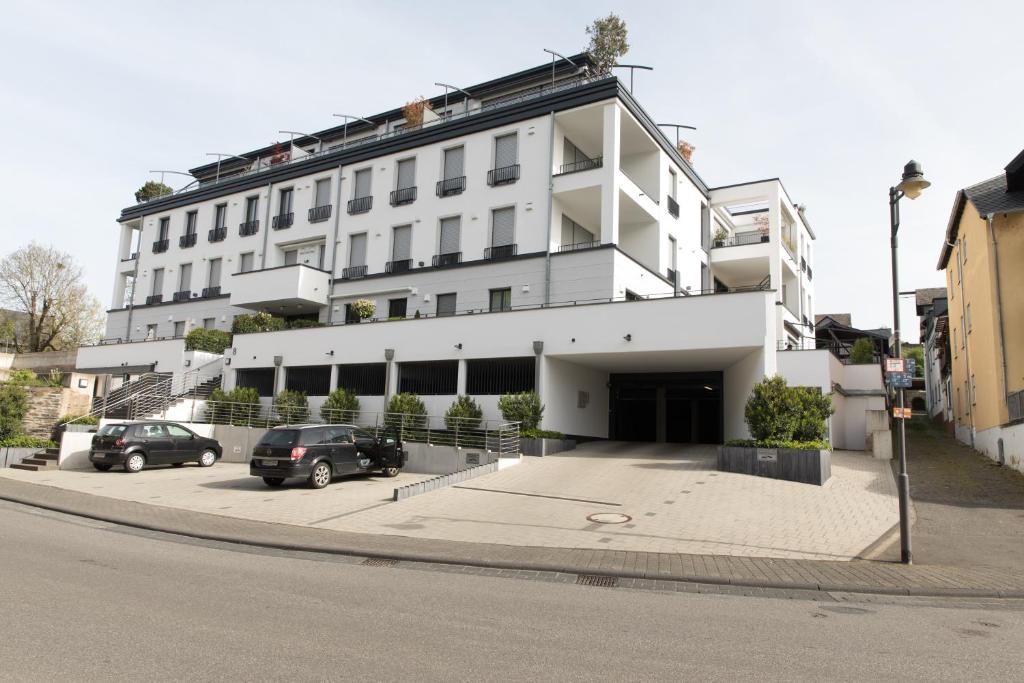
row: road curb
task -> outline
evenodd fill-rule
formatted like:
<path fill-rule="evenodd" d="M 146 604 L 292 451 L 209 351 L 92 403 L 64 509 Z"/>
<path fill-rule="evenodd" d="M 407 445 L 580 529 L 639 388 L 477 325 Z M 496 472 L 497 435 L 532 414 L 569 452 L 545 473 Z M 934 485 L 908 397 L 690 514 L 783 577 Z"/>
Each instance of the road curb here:
<path fill-rule="evenodd" d="M 614 570 L 597 567 L 583 567 L 573 564 L 532 560 L 523 561 L 488 558 L 455 558 L 427 552 L 405 552 L 398 550 L 375 552 L 371 549 L 339 546 L 328 547 L 299 543 L 270 542 L 235 534 L 193 530 L 170 521 L 164 523 L 146 522 L 124 515 L 85 510 L 81 506 L 42 501 L 14 493 L 0 492 L 1 500 L 79 517 L 145 530 L 171 534 L 190 538 L 267 549 L 391 560 L 414 563 L 524 571 L 538 571 L 629 579 L 659 580 L 681 583 L 760 589 L 849 593 L 911 597 L 1024 599 L 1024 590 L 964 588 L 948 588 L 891 586 L 798 581 L 778 581 L 697 574 L 677 574 L 661 571 Z"/>

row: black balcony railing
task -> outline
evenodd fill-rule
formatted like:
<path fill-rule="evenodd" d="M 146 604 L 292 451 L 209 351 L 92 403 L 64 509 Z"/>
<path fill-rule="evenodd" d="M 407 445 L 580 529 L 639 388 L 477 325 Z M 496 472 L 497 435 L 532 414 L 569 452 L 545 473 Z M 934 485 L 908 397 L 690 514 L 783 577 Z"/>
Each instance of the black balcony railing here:
<path fill-rule="evenodd" d="M 801 257 L 800 262 L 800 266 L 802 271 L 805 272 L 807 271 L 807 263 L 804 257 Z"/>
<path fill-rule="evenodd" d="M 397 260 L 386 262 L 385 269 L 385 273 L 399 273 L 411 271 L 413 262 L 412 259 L 403 259 L 401 260 Z"/>
<path fill-rule="evenodd" d="M 461 177 L 447 178 L 436 183 L 436 193 L 438 197 L 443 197 L 455 195 L 462 193 L 465 189 L 466 185 L 466 176 L 459 176 Z"/>
<path fill-rule="evenodd" d="M 390 204 L 393 206 L 397 206 L 411 203 L 417 199 L 417 187 L 412 185 L 411 187 L 401 188 L 394 190 L 390 193 Z"/>
<path fill-rule="evenodd" d="M 667 199 L 667 206 L 669 214 L 677 219 L 679 216 L 679 205 L 675 198 L 668 196 Z"/>
<path fill-rule="evenodd" d="M 239 234 L 242 236 L 249 236 L 257 234 L 259 230 L 259 220 L 246 221 L 240 224 L 239 229 Z"/>
<path fill-rule="evenodd" d="M 808 280 L 813 280 L 813 271 L 810 265 L 808 265 L 807 268 L 807 274 Z"/>
<path fill-rule="evenodd" d="M 221 286 L 215 286 L 213 287 L 207 287 L 202 290 L 202 298 L 210 298 L 220 296 L 221 292 Z"/>
<path fill-rule="evenodd" d="M 495 186 L 515 183 L 520 178 L 520 166 L 517 164 L 493 169 L 488 171 L 487 178 L 487 184 L 490 186 Z"/>
<path fill-rule="evenodd" d="M 174 292 L 173 297 L 174 302 L 188 301 L 191 297 L 191 290 L 182 290 L 180 291 Z"/>
<path fill-rule="evenodd" d="M 150 295 L 146 297 L 146 305 L 150 305 L 155 304 L 162 303 L 162 294 L 153 294 L 155 295 Z"/>
<path fill-rule="evenodd" d="M 348 214 L 358 214 L 368 212 L 372 207 L 373 196 L 366 196 L 353 199 L 348 202 L 347 208 Z"/>
<path fill-rule="evenodd" d="M 120 260 L 122 263 L 135 260 L 138 258 L 138 252 L 134 252 L 129 255 L 129 256 L 125 258 L 121 258 Z"/>
<path fill-rule="evenodd" d="M 600 240 L 595 240 L 593 241 L 583 242 L 560 245 L 558 248 L 558 252 L 568 252 L 599 247 L 601 244 Z"/>
<path fill-rule="evenodd" d="M 189 233 L 179 237 L 179 248 L 189 248 L 195 246 L 197 239 L 197 233 Z"/>
<path fill-rule="evenodd" d="M 208 242 L 217 242 L 222 241 L 226 239 L 227 231 L 226 227 L 218 227 L 209 230 L 208 235 Z"/>
<path fill-rule="evenodd" d="M 760 233 L 759 231 L 738 232 L 734 235 L 720 239 L 717 238 L 713 240 L 713 247 L 719 247 L 736 246 L 766 243 L 769 241 L 769 235 Z"/>
<path fill-rule="evenodd" d="M 280 214 L 272 217 L 272 228 L 275 230 L 280 230 L 289 228 L 293 225 L 294 217 L 294 212 L 288 212 L 290 213 Z"/>
<path fill-rule="evenodd" d="M 356 279 L 364 277 L 367 273 L 368 267 L 367 265 L 361 265 L 357 266 L 350 266 L 343 269 L 342 274 L 342 279 Z"/>
<path fill-rule="evenodd" d="M 452 252 L 454 253 L 437 254 L 432 257 L 432 266 L 436 267 L 453 265 L 461 262 L 462 252 Z"/>
<path fill-rule="evenodd" d="M 603 157 L 597 157 L 592 159 L 587 159 L 567 164 L 562 164 L 559 169 L 558 175 L 568 174 L 578 172 L 599 168 L 603 167 Z"/>
<path fill-rule="evenodd" d="M 492 246 L 484 249 L 484 259 L 491 260 L 509 258 L 517 255 L 517 244 L 510 244 L 508 245 Z"/>
<path fill-rule="evenodd" d="M 324 221 L 330 218 L 332 214 L 332 206 L 330 204 L 311 208 L 308 213 L 308 221 L 312 223 Z"/>
<path fill-rule="evenodd" d="M 169 239 L 164 239 L 160 240 L 154 241 L 153 246 L 153 253 L 162 253 L 167 251 L 169 247 Z"/>
<path fill-rule="evenodd" d="M 678 275 L 678 271 L 669 267 L 666 272 L 666 276 L 669 281 L 675 285 Z"/>

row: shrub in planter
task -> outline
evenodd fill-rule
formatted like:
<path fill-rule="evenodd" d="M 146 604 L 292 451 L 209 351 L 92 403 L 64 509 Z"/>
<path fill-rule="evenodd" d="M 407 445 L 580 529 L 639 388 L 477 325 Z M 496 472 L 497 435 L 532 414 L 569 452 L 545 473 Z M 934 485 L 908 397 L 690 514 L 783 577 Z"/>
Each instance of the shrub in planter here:
<path fill-rule="evenodd" d="M 260 414 L 259 395 L 256 389 L 245 387 L 236 387 L 228 393 L 219 388 L 213 390 L 206 404 L 205 419 L 209 422 L 215 424 L 230 424 L 238 426 L 248 426 Z"/>
<path fill-rule="evenodd" d="M 232 333 L 237 334 L 242 334 L 275 331 L 285 329 L 286 325 L 284 319 L 275 317 L 268 313 L 262 312 L 251 314 L 242 314 L 235 316 L 232 325 Z"/>
<path fill-rule="evenodd" d="M 830 396 L 822 394 L 819 389 L 812 387 L 788 387 L 784 378 L 777 376 L 767 378 L 756 384 L 746 404 L 745 420 L 757 446 L 766 447 L 764 443 L 785 441 L 808 442 L 824 442 L 827 434 L 827 420 L 834 412 Z"/>
<path fill-rule="evenodd" d="M 278 419 L 285 423 L 300 423 L 307 422 L 309 418 L 309 412 L 307 396 L 305 392 L 286 389 L 280 392 L 275 399 L 274 404 L 275 413 Z"/>
<path fill-rule="evenodd" d="M 827 434 L 827 420 L 835 411 L 830 396 L 822 394 L 817 388 L 809 387 L 794 387 L 799 406 L 799 412 L 796 417 L 792 436 L 792 440 L 799 442 L 816 442 L 825 441 Z"/>
<path fill-rule="evenodd" d="M 543 417 L 544 406 L 540 402 L 539 397 L 535 391 L 501 395 L 498 406 L 503 418 L 507 421 L 516 421 L 521 423 L 520 428 L 524 430 L 535 429 L 539 427 Z"/>
<path fill-rule="evenodd" d="M 385 426 L 404 428 L 425 428 L 427 423 L 427 414 L 426 407 L 417 395 L 413 393 L 404 392 L 395 395 L 389 401 L 386 409 Z"/>
<path fill-rule="evenodd" d="M 482 418 L 482 409 L 470 396 L 459 395 L 445 413 L 444 418 L 447 430 L 470 430 L 479 428 Z"/>
<path fill-rule="evenodd" d="M 55 447 L 56 443 L 46 438 L 27 435 L 25 434 L 15 434 L 0 439 L 0 447 L 11 448 L 48 448 Z"/>
<path fill-rule="evenodd" d="M 315 328 L 325 326 L 319 320 L 299 319 L 288 321 L 287 326 L 288 329 L 296 329 Z"/>
<path fill-rule="evenodd" d="M 0 385 L 0 439 L 9 437 L 22 432 L 22 421 L 28 409 L 28 401 L 26 392 L 22 387 L 11 382 Z"/>
<path fill-rule="evenodd" d="M 222 330 L 199 328 L 195 328 L 188 333 L 185 338 L 186 350 L 191 351 L 200 351 L 218 354 L 223 354 L 226 348 L 230 347 L 232 342 L 232 335 L 228 332 Z"/>
<path fill-rule="evenodd" d="M 331 392 L 320 409 L 320 418 L 327 422 L 354 422 L 360 410 L 360 403 L 355 394 L 345 388 L 338 388 Z"/>
<path fill-rule="evenodd" d="M 367 299 L 358 299 L 350 304 L 350 311 L 355 315 L 362 320 L 370 318 L 374 315 L 376 309 L 376 305 L 374 301 Z"/>
<path fill-rule="evenodd" d="M 543 439 L 564 440 L 565 438 L 565 434 L 557 431 L 537 429 L 520 430 L 520 437 L 523 438 Z"/>
<path fill-rule="evenodd" d="M 47 383 L 38 377 L 34 372 L 24 369 L 19 369 L 11 372 L 8 377 L 7 384 L 32 387 L 37 386 L 43 386 Z"/>

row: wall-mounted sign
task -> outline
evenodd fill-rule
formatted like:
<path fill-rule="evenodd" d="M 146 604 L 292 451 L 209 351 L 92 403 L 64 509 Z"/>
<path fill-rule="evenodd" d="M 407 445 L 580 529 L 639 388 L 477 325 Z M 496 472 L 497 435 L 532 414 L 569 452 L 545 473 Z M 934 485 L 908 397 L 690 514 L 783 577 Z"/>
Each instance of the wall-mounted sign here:
<path fill-rule="evenodd" d="M 907 360 L 903 358 L 887 358 L 885 364 L 885 370 L 887 373 L 894 372 L 906 372 L 905 362 Z"/>
<path fill-rule="evenodd" d="M 777 462 L 777 449 L 767 449 L 757 448 L 757 458 L 759 462 Z"/>
<path fill-rule="evenodd" d="M 899 419 L 910 419 L 912 416 L 912 411 L 910 408 L 906 408 L 894 407 L 893 412 L 894 418 Z"/>

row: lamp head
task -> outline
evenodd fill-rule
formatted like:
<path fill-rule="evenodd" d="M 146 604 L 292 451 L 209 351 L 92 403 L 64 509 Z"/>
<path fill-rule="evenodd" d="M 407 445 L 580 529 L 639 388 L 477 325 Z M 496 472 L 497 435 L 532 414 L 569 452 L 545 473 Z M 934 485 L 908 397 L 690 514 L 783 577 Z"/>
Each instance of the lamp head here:
<path fill-rule="evenodd" d="M 924 178 L 921 166 L 918 162 L 911 160 L 905 165 L 901 182 L 897 185 L 897 189 L 910 199 L 916 199 L 931 183 Z"/>

